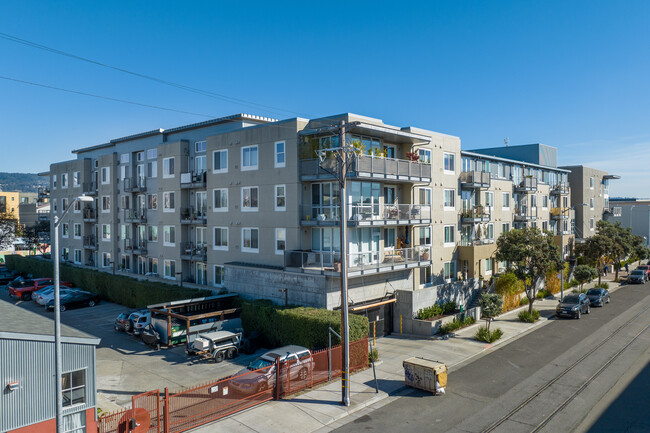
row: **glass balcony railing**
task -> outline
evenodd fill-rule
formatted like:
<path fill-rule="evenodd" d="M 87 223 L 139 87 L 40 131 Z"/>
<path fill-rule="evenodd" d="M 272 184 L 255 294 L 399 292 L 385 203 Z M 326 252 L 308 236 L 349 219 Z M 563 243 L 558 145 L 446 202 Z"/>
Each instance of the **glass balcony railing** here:
<path fill-rule="evenodd" d="M 348 222 L 360 225 L 376 225 L 392 223 L 398 223 L 409 224 L 427 222 L 431 220 L 431 206 L 427 205 L 400 204 L 392 205 L 374 204 L 376 205 L 350 205 L 348 208 Z M 340 207 L 336 206 L 304 206 L 302 219 L 304 225 L 337 225 L 340 221 Z"/>
<path fill-rule="evenodd" d="M 489 222 L 491 219 L 491 207 L 476 206 L 474 207 L 465 209 L 461 211 L 461 223 L 466 223 Z"/>

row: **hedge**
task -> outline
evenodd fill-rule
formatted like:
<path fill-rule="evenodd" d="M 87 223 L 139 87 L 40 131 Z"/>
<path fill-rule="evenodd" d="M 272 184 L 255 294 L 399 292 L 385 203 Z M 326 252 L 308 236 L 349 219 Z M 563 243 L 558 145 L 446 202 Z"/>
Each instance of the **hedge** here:
<path fill-rule="evenodd" d="M 153 304 L 212 295 L 212 291 L 204 289 L 181 288 L 175 285 L 156 282 L 138 280 L 129 276 L 117 275 L 86 268 L 77 267 L 62 263 L 60 267 L 60 274 L 61 280 L 70 282 L 75 286 L 99 294 L 102 299 L 132 308 L 140 308 Z M 53 277 L 53 265 L 52 261 L 31 257 L 22 257 L 18 255 L 6 255 L 7 266 L 11 269 L 30 274 L 35 277 Z"/>
<path fill-rule="evenodd" d="M 313 350 L 328 347 L 328 326 L 341 335 L 341 312 L 308 307 L 286 306 L 279 306 L 268 300 L 243 300 L 241 318 L 243 327 L 248 332 L 256 331 L 260 333 L 264 347 L 277 347 L 292 344 L 303 346 Z M 349 314 L 350 342 L 368 337 L 369 323 L 367 317 Z M 332 345 L 340 344 L 336 336 L 332 334 Z"/>

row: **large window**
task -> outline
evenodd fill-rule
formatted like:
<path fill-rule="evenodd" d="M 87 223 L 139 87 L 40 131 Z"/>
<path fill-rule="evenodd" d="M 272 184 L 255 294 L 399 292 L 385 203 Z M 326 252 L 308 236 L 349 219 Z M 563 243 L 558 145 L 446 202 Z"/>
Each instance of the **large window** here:
<path fill-rule="evenodd" d="M 213 152 L 213 173 L 217 174 L 220 173 L 227 173 L 228 169 L 228 150 L 218 150 Z"/>
<path fill-rule="evenodd" d="M 156 258 L 150 258 L 152 257 L 148 258 L 148 267 L 149 273 L 157 276 L 158 274 L 158 259 Z"/>
<path fill-rule="evenodd" d="M 508 210 L 510 207 L 510 194 L 508 193 L 502 193 L 502 209 L 504 210 Z"/>
<path fill-rule="evenodd" d="M 284 228 L 276 228 L 275 231 L 275 253 L 279 255 L 283 254 L 286 248 L 286 229 Z"/>
<path fill-rule="evenodd" d="M 62 237 L 67 238 L 69 237 L 69 224 L 67 223 L 63 223 L 62 226 Z"/>
<path fill-rule="evenodd" d="M 102 227 L 102 240 L 105 241 L 110 241 L 111 235 L 111 228 L 110 224 L 103 224 Z"/>
<path fill-rule="evenodd" d="M 446 225 L 448 226 L 444 226 L 444 246 L 446 247 L 450 247 L 455 245 L 455 226 L 451 225 Z"/>
<path fill-rule="evenodd" d="M 112 266 L 111 255 L 110 253 L 105 252 L 103 253 L 102 254 L 102 266 L 105 268 L 111 267 Z"/>
<path fill-rule="evenodd" d="M 101 183 L 104 184 L 109 184 L 110 182 L 110 167 L 102 167 L 101 170 Z"/>
<path fill-rule="evenodd" d="M 164 260 L 164 278 L 169 279 L 176 279 L 175 262 L 174 260 Z"/>
<path fill-rule="evenodd" d="M 204 139 L 203 141 L 199 141 L 195 142 L 195 153 L 201 153 L 206 152 L 206 142 Z"/>
<path fill-rule="evenodd" d="M 214 265 L 214 285 L 218 287 L 222 287 L 224 284 L 225 273 L 225 269 L 224 266 L 216 265 Z"/>
<path fill-rule="evenodd" d="M 285 141 L 275 142 L 275 167 L 278 168 L 285 167 L 286 163 L 285 146 Z"/>
<path fill-rule="evenodd" d="M 175 193 L 173 192 L 164 192 L 163 195 L 163 211 L 166 212 L 174 212 L 175 210 Z"/>
<path fill-rule="evenodd" d="M 74 263 L 79 264 L 81 263 L 81 250 L 77 249 L 75 249 L 74 252 Z"/>
<path fill-rule="evenodd" d="M 444 210 L 455 210 L 455 190 L 451 189 L 448 189 L 444 190 Z"/>
<path fill-rule="evenodd" d="M 219 250 L 228 251 L 228 239 L 229 229 L 226 227 L 213 227 L 213 250 Z"/>
<path fill-rule="evenodd" d="M 431 150 L 427 149 L 419 149 L 418 152 L 419 158 L 419 162 L 424 163 L 430 164 L 431 162 Z"/>
<path fill-rule="evenodd" d="M 259 228 L 242 228 L 242 252 L 246 252 L 259 253 Z"/>
<path fill-rule="evenodd" d="M 221 189 L 213 189 L 213 212 L 228 212 L 228 189 L 225 188 Z"/>
<path fill-rule="evenodd" d="M 286 211 L 286 185 L 275 185 L 275 211 Z"/>
<path fill-rule="evenodd" d="M 61 378 L 62 386 L 62 403 L 63 407 L 67 407 L 79 404 L 84 404 L 86 401 L 86 370 L 84 369 L 62 374 Z"/>
<path fill-rule="evenodd" d="M 75 413 L 70 414 L 62 416 L 62 433 L 86 433 L 86 415 L 85 411 L 80 411 Z"/>
<path fill-rule="evenodd" d="M 174 177 L 175 173 L 175 160 L 174 156 L 169 158 L 164 158 L 163 161 L 163 178 L 170 178 Z"/>
<path fill-rule="evenodd" d="M 432 203 L 432 190 L 429 188 L 419 188 L 419 204 L 424 205 L 431 205 Z"/>
<path fill-rule="evenodd" d="M 454 174 L 455 172 L 455 155 L 451 153 L 445 153 L 443 154 L 444 162 L 444 173 L 449 174 Z"/>
<path fill-rule="evenodd" d="M 175 226 L 164 226 L 164 237 L 163 242 L 164 246 L 175 246 Z"/>
<path fill-rule="evenodd" d="M 258 145 L 242 147 L 241 152 L 241 171 L 254 170 L 258 170 Z"/>
<path fill-rule="evenodd" d="M 452 262 L 445 262 L 444 265 L 444 279 L 447 280 L 452 280 L 452 282 L 455 278 L 456 270 L 455 261 L 450 261 Z"/>
<path fill-rule="evenodd" d="M 485 238 L 490 240 L 494 239 L 494 224 L 492 223 L 488 223 L 490 224 L 487 224 L 485 232 Z"/>
<path fill-rule="evenodd" d="M 158 226 L 154 225 L 149 225 L 151 226 L 147 226 L 147 238 L 149 242 L 157 242 L 158 240 Z"/>
<path fill-rule="evenodd" d="M 109 196 L 102 196 L 102 213 L 106 213 L 110 212 L 111 204 L 111 200 L 110 202 L 111 197 Z"/>
<path fill-rule="evenodd" d="M 73 187 L 79 187 L 80 185 L 80 172 L 78 171 L 74 172 L 73 173 Z"/>
<path fill-rule="evenodd" d="M 487 191 L 486 193 L 485 191 L 485 206 L 491 208 L 494 206 L 494 192 Z"/>
<path fill-rule="evenodd" d="M 431 245 L 431 228 L 429 227 L 419 227 L 419 245 Z"/>
<path fill-rule="evenodd" d="M 81 224 L 79 223 L 74 223 L 74 236 L 76 239 L 80 239 L 81 237 Z"/>
<path fill-rule="evenodd" d="M 241 191 L 242 201 L 241 207 L 242 211 L 256 211 L 259 209 L 258 202 L 258 187 L 242 187 Z"/>
<path fill-rule="evenodd" d="M 147 209 L 150 210 L 157 210 L 157 194 L 148 194 L 147 197 Z"/>

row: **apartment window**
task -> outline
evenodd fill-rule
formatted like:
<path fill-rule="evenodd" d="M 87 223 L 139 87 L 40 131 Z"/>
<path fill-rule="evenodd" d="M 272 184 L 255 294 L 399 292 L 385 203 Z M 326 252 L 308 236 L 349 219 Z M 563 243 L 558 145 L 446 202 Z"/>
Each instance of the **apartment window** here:
<path fill-rule="evenodd" d="M 166 212 L 174 212 L 175 210 L 175 193 L 173 192 L 164 192 L 163 195 L 163 211 Z"/>
<path fill-rule="evenodd" d="M 445 153 L 443 154 L 444 162 L 444 173 L 449 174 L 454 174 L 455 172 L 455 155 L 451 153 Z"/>
<path fill-rule="evenodd" d="M 157 161 L 150 161 L 148 162 L 147 163 L 147 177 L 152 178 L 156 178 L 157 176 Z"/>
<path fill-rule="evenodd" d="M 228 189 L 213 189 L 213 211 L 218 212 L 226 212 L 228 209 Z"/>
<path fill-rule="evenodd" d="M 594 198 L 590 198 L 590 209 L 593 210 L 594 208 Z"/>
<path fill-rule="evenodd" d="M 69 259 L 69 248 L 66 247 L 61 249 L 61 259 L 64 261 L 68 261 Z"/>
<path fill-rule="evenodd" d="M 543 221 L 542 224 L 542 230 L 544 231 L 548 231 L 548 221 Z"/>
<path fill-rule="evenodd" d="M 446 247 L 450 247 L 455 245 L 455 226 L 451 225 L 447 225 L 449 226 L 444 226 L 444 246 Z"/>
<path fill-rule="evenodd" d="M 258 170 L 258 145 L 242 147 L 241 152 L 241 171 L 254 170 Z"/>
<path fill-rule="evenodd" d="M 451 189 L 448 189 L 444 190 L 444 210 L 455 210 L 455 190 Z"/>
<path fill-rule="evenodd" d="M 131 225 L 123 224 L 120 227 L 120 234 L 121 239 L 131 239 Z"/>
<path fill-rule="evenodd" d="M 171 178 L 175 176 L 175 160 L 174 156 L 169 158 L 164 158 L 163 161 L 163 178 Z"/>
<path fill-rule="evenodd" d="M 198 153 L 206 152 L 206 142 L 204 139 L 203 141 L 199 141 L 195 142 L 195 152 Z"/>
<path fill-rule="evenodd" d="M 286 211 L 286 185 L 275 185 L 275 211 Z"/>
<path fill-rule="evenodd" d="M 104 252 L 103 254 L 102 252 L 102 266 L 105 268 L 111 267 L 112 266 L 111 255 L 112 254 Z"/>
<path fill-rule="evenodd" d="M 62 211 L 63 211 L 67 210 L 69 203 L 68 198 L 63 198 L 62 201 Z"/>
<path fill-rule="evenodd" d="M 492 223 L 488 223 L 490 224 L 487 224 L 485 232 L 485 238 L 488 239 L 494 239 L 494 226 Z"/>
<path fill-rule="evenodd" d="M 77 249 L 75 249 L 74 252 L 74 263 L 79 264 L 81 263 L 81 250 Z"/>
<path fill-rule="evenodd" d="M 222 287 L 224 284 L 225 270 L 224 266 L 216 265 L 214 265 L 214 285 L 218 287 Z"/>
<path fill-rule="evenodd" d="M 73 173 L 73 187 L 79 187 L 80 185 L 80 172 L 78 171 L 74 172 Z"/>
<path fill-rule="evenodd" d="M 111 237 L 111 225 L 109 224 L 102 224 L 102 240 L 105 241 L 109 241 Z"/>
<path fill-rule="evenodd" d="M 241 205 L 242 211 L 256 211 L 259 209 L 258 204 L 258 187 L 242 187 L 241 191 L 241 195 L 242 203 Z"/>
<path fill-rule="evenodd" d="M 275 142 L 275 165 L 273 165 L 277 168 L 280 168 L 285 167 L 286 163 L 285 146 L 285 141 Z"/>
<path fill-rule="evenodd" d="M 176 279 L 175 262 L 174 260 L 164 260 L 164 278 L 169 279 Z"/>
<path fill-rule="evenodd" d="M 590 189 L 592 189 L 593 191 L 594 187 L 594 177 L 590 177 Z"/>
<path fill-rule="evenodd" d="M 431 245 L 431 228 L 429 227 L 419 227 L 419 245 Z"/>
<path fill-rule="evenodd" d="M 531 207 L 537 207 L 537 197 L 536 195 L 532 195 L 531 198 Z"/>
<path fill-rule="evenodd" d="M 57 188 L 57 175 L 53 175 L 52 180 L 52 188 L 55 189 Z"/>
<path fill-rule="evenodd" d="M 110 167 L 102 167 L 101 170 L 101 183 L 104 184 L 110 184 Z"/>
<path fill-rule="evenodd" d="M 485 192 L 485 206 L 490 208 L 494 206 L 494 194 L 495 193 L 487 191 L 489 192 Z"/>
<path fill-rule="evenodd" d="M 171 247 L 175 246 L 175 226 L 164 226 L 164 234 L 163 245 Z"/>
<path fill-rule="evenodd" d="M 147 152 L 147 159 L 151 160 L 152 159 L 157 159 L 157 149 L 155 148 L 151 149 L 148 149 Z"/>
<path fill-rule="evenodd" d="M 594 218 L 590 218 L 590 230 L 594 231 L 595 225 Z"/>
<path fill-rule="evenodd" d="M 62 394 L 62 406 L 67 407 L 79 404 L 82 404 L 86 402 L 86 369 L 74 371 L 62 374 L 61 378 Z"/>
<path fill-rule="evenodd" d="M 157 194 L 148 194 L 147 197 L 147 206 L 148 210 L 157 210 Z"/>
<path fill-rule="evenodd" d="M 542 196 L 542 207 L 543 209 L 547 209 L 548 207 L 548 197 L 549 196 L 546 195 Z"/>
<path fill-rule="evenodd" d="M 120 171 L 119 176 L 119 180 L 123 180 L 127 177 L 126 172 L 127 174 L 127 166 L 123 165 L 122 164 L 119 168 Z"/>
<path fill-rule="evenodd" d="M 491 258 L 487 258 L 486 260 L 485 258 L 485 273 L 487 274 L 491 274 L 493 269 L 493 265 L 492 260 Z"/>
<path fill-rule="evenodd" d="M 419 149 L 418 152 L 419 158 L 419 162 L 424 163 L 430 164 L 431 160 L 431 150 L 425 149 Z"/>
<path fill-rule="evenodd" d="M 128 164 L 130 160 L 130 155 L 127 153 L 120 155 L 120 164 Z"/>
<path fill-rule="evenodd" d="M 502 226 L 502 234 L 507 233 L 510 231 L 510 224 L 508 223 L 503 223 Z"/>
<path fill-rule="evenodd" d="M 451 261 L 449 262 L 445 262 L 444 265 L 444 279 L 447 280 L 454 280 L 455 278 L 456 270 L 455 261 Z"/>
<path fill-rule="evenodd" d="M 156 258 L 149 258 L 148 261 L 148 269 L 150 274 L 158 275 L 158 259 Z"/>
<path fill-rule="evenodd" d="M 81 204 L 80 200 L 75 200 L 73 203 L 73 212 L 76 213 L 80 213 L 81 211 Z"/>
<path fill-rule="evenodd" d="M 73 230 L 73 234 L 76 239 L 80 239 L 81 237 L 81 224 L 79 223 L 74 223 Z"/>
<path fill-rule="evenodd" d="M 63 223 L 62 226 L 62 237 L 67 238 L 68 238 L 69 234 L 69 227 L 68 223 Z"/>
<path fill-rule="evenodd" d="M 52 202 L 53 205 L 52 206 L 53 212 L 56 213 L 57 211 L 57 199 L 53 199 Z"/>
<path fill-rule="evenodd" d="M 102 196 L 102 213 L 106 213 L 110 212 L 110 196 Z"/>
<path fill-rule="evenodd" d="M 213 227 L 213 249 L 217 250 L 228 251 L 228 241 L 229 229 L 226 227 Z"/>
<path fill-rule="evenodd" d="M 242 252 L 248 252 L 259 253 L 259 228 L 242 228 Z"/>
<path fill-rule="evenodd" d="M 62 175 L 61 173 L 61 187 L 64 188 L 68 188 L 68 175 L 67 173 L 63 173 Z"/>
<path fill-rule="evenodd" d="M 508 210 L 510 207 L 510 193 L 502 193 L 502 209 L 504 210 Z"/>
<path fill-rule="evenodd" d="M 151 225 L 147 227 L 147 240 L 150 242 L 157 242 L 158 240 L 158 226 L 152 225 Z"/>
<path fill-rule="evenodd" d="M 130 209 L 130 196 L 128 195 L 123 195 L 120 197 L 121 201 L 121 209 Z"/>
<path fill-rule="evenodd" d="M 228 170 L 228 150 L 219 150 L 214 152 L 213 153 L 213 173 L 226 173 Z"/>
<path fill-rule="evenodd" d="M 286 248 L 286 229 L 284 228 L 276 228 L 275 231 L 275 254 L 281 255 L 285 253 L 284 252 Z"/>
<path fill-rule="evenodd" d="M 394 249 L 396 246 L 396 229 L 394 228 L 387 228 L 385 229 L 384 230 L 384 249 Z"/>
<path fill-rule="evenodd" d="M 429 188 L 419 188 L 419 204 L 424 205 L 431 205 L 432 201 L 432 190 Z"/>
<path fill-rule="evenodd" d="M 136 162 L 143 162 L 145 158 L 145 155 L 144 151 L 140 151 L 135 153 L 136 157 Z"/>

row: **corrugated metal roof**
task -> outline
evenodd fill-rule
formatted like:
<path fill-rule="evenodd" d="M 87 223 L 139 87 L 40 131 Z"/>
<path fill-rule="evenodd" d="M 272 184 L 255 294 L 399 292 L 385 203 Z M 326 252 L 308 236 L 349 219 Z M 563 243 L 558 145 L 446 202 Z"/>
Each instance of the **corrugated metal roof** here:
<path fill-rule="evenodd" d="M 510 159 L 499 157 L 468 151 L 461 150 L 461 156 L 465 155 L 480 158 L 498 161 L 522 165 L 529 167 L 533 167 L 562 172 L 569 173 L 570 170 L 563 169 L 555 167 L 546 166 L 533 163 Z"/>

